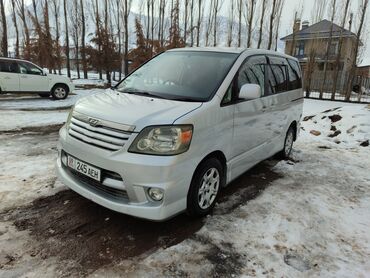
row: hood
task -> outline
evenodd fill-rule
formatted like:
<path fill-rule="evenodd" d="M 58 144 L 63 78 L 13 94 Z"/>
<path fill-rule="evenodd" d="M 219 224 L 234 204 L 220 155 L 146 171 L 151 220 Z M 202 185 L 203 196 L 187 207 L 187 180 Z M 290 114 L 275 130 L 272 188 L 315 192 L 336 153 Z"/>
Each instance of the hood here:
<path fill-rule="evenodd" d="M 203 103 L 199 102 L 189 102 L 169 100 L 130 94 L 120 93 L 112 90 L 108 90 L 103 93 L 99 93 L 83 98 L 76 102 L 75 111 L 79 112 L 92 117 L 122 124 L 131 125 L 135 126 L 135 132 L 138 132 L 146 126 L 155 125 L 171 124 L 177 119 L 187 113 L 200 107 Z"/>
<path fill-rule="evenodd" d="M 47 77 L 51 80 L 57 80 L 55 81 L 69 83 L 71 82 L 71 79 L 69 77 L 61 75 L 49 73 L 48 72 Z"/>

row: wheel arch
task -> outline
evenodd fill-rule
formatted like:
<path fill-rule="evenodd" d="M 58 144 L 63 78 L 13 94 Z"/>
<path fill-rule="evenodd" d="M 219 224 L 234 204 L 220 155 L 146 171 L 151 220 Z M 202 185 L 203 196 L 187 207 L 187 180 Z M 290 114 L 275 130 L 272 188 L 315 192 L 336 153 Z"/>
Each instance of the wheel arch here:
<path fill-rule="evenodd" d="M 223 172 L 222 179 L 223 177 L 222 186 L 225 186 L 227 173 L 227 161 L 225 156 L 223 152 L 219 150 L 215 150 L 204 157 L 198 164 L 193 174 L 192 179 L 193 180 L 196 173 L 202 163 L 208 159 L 213 158 L 215 158 L 220 161 L 221 164 L 223 168 Z"/>
<path fill-rule="evenodd" d="M 69 88 L 68 84 L 62 82 L 59 82 L 55 83 L 52 87 L 50 91 L 51 94 L 52 92 L 56 86 L 61 85 L 67 88 L 67 93 L 71 92 L 70 91 L 70 86 Z"/>
<path fill-rule="evenodd" d="M 294 131 L 294 141 L 296 141 L 297 137 L 298 130 L 297 129 L 298 126 L 296 121 L 294 120 L 290 125 L 288 129 L 288 131 L 290 127 L 292 127 Z"/>

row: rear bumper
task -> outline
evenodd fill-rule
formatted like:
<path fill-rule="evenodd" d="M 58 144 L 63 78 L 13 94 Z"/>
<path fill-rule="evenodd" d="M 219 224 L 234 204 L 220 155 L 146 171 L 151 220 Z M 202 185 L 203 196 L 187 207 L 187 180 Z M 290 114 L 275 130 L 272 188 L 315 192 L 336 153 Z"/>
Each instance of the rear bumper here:
<path fill-rule="evenodd" d="M 186 206 L 187 194 L 195 168 L 193 162 L 189 159 L 179 156 L 171 157 L 151 156 L 128 153 L 125 148 L 119 151 L 113 152 L 106 151 L 83 143 L 69 136 L 63 127 L 60 132 L 60 142 L 58 146 L 57 172 L 59 177 L 63 183 L 76 192 L 88 199 L 105 207 L 124 214 L 156 221 L 161 221 L 166 219 L 185 210 Z M 64 165 L 62 158 L 62 151 L 96 167 L 119 174 L 122 178 L 122 182 L 114 187 L 127 193 L 126 198 L 117 198 L 101 190 L 97 190 L 88 182 L 82 180 L 71 172 L 68 167 Z M 164 192 L 164 196 L 162 201 L 158 202 L 151 200 L 147 192 L 150 187 L 161 188 Z"/>

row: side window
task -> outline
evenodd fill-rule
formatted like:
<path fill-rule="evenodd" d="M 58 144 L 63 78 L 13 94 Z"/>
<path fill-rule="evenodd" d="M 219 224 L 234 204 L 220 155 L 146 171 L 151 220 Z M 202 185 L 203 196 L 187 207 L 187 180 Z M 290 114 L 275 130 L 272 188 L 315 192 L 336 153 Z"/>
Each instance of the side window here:
<path fill-rule="evenodd" d="M 41 75 L 43 74 L 42 70 L 41 70 L 37 67 L 29 63 L 25 62 L 19 62 L 20 72 L 24 74 Z"/>
<path fill-rule="evenodd" d="M 302 81 L 300 68 L 298 64 L 295 60 L 289 59 L 287 59 L 288 67 L 288 72 L 289 76 L 288 83 L 288 88 L 289 90 L 293 90 L 297 89 L 302 88 Z"/>
<path fill-rule="evenodd" d="M 13 73 L 18 73 L 18 67 L 16 62 L 11 61 L 1 60 L 0 63 L 0 72 Z"/>
<path fill-rule="evenodd" d="M 288 89 L 288 75 L 287 77 L 288 68 L 286 60 L 282 58 L 276 57 L 269 57 L 268 74 L 268 93 L 271 94 L 275 94 L 287 91 Z"/>
<path fill-rule="evenodd" d="M 223 98 L 221 103 L 222 105 L 227 104 L 231 102 L 233 97 L 233 83 L 232 83 L 227 90 Z"/>
<path fill-rule="evenodd" d="M 246 61 L 239 70 L 237 81 L 237 85 L 238 91 L 239 92 L 241 88 L 244 84 L 256 84 L 260 85 L 262 94 L 263 97 L 265 94 L 265 70 L 267 63 L 266 57 L 264 56 L 253 56 L 249 58 L 248 57 Z"/>

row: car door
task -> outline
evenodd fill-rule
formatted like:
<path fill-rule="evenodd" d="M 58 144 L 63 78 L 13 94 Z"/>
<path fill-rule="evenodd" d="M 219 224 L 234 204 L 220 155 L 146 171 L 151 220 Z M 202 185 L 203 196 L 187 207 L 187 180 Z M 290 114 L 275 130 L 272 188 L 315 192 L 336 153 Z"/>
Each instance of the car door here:
<path fill-rule="evenodd" d="M 18 62 L 18 63 L 20 71 L 20 91 L 25 92 L 48 92 L 49 90 L 49 80 L 48 76 L 43 73 L 42 69 L 36 66 L 31 63 L 23 61 Z"/>
<path fill-rule="evenodd" d="M 11 60 L 4 59 L 0 59 L 0 87 L 1 91 L 12 92 L 18 92 L 19 90 L 19 81 L 18 66 L 16 62 Z"/>
<path fill-rule="evenodd" d="M 272 142 L 275 138 L 285 137 L 286 129 L 288 122 L 290 100 L 288 92 L 288 67 L 286 59 L 280 57 L 269 55 L 268 58 L 268 65 L 267 69 L 268 77 L 268 88 L 269 100 L 268 107 L 270 114 L 274 120 L 271 123 L 271 130 L 272 134 L 271 138 Z"/>
<path fill-rule="evenodd" d="M 247 58 L 239 70 L 235 80 L 236 84 L 235 88 L 236 94 L 236 100 L 234 106 L 234 121 L 232 147 L 232 157 L 233 155 L 231 175 L 235 177 L 239 175 L 252 166 L 265 158 L 266 154 L 266 145 L 271 136 L 271 131 L 269 126 L 272 119 L 269 114 L 267 107 L 268 103 L 265 98 L 266 83 L 265 85 L 267 60 L 264 55 L 258 55 Z M 257 99 L 249 100 L 242 100 L 237 97 L 242 86 L 247 83 L 258 84 L 261 88 L 262 97 Z"/>

